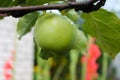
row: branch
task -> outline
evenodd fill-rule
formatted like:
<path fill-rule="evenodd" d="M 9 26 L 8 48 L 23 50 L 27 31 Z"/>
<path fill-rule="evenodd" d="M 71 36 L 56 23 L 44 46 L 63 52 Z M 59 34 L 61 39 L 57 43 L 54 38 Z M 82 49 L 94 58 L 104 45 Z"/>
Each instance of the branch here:
<path fill-rule="evenodd" d="M 78 2 L 80 3 L 76 2 L 69 2 L 66 4 L 59 4 L 45 5 L 35 6 L 31 6 L 17 7 L 2 8 L 0 8 L 0 14 L 3 14 L 7 16 L 12 15 L 14 17 L 19 17 L 23 16 L 28 13 L 35 11 L 42 10 L 49 10 L 56 9 L 60 10 L 67 9 L 73 9 L 74 8 L 76 10 L 82 10 L 84 12 L 88 12 L 86 13 L 97 10 L 98 9 L 102 6 L 103 6 L 106 0 L 91 0 L 87 2 Z M 97 9 L 95 8 L 97 5 L 98 8 Z M 98 3 L 95 5 L 93 4 Z M 103 4 L 100 4 L 101 3 Z"/>

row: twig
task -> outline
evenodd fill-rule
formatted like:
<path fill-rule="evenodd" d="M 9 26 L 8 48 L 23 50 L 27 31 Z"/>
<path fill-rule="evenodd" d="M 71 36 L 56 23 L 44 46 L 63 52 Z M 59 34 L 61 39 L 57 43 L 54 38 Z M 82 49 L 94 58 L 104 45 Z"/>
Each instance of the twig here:
<path fill-rule="evenodd" d="M 0 8 L 0 14 L 6 14 L 6 16 L 12 15 L 14 17 L 20 17 L 26 14 L 34 11 L 43 10 L 49 10 L 56 9 L 61 10 L 66 9 L 70 9 L 74 8 L 76 10 L 82 10 L 84 12 L 90 12 L 98 9 L 105 4 L 100 4 L 101 2 L 104 3 L 105 3 L 106 0 L 91 0 L 87 2 L 78 2 L 80 3 L 76 2 L 69 2 L 66 4 L 58 4 L 46 5 L 32 6 L 17 7 L 12 7 L 4 8 Z M 99 1 L 99 3 L 98 3 L 95 5 L 93 4 Z M 97 9 L 95 8 L 96 6 L 97 5 L 98 8 Z"/>

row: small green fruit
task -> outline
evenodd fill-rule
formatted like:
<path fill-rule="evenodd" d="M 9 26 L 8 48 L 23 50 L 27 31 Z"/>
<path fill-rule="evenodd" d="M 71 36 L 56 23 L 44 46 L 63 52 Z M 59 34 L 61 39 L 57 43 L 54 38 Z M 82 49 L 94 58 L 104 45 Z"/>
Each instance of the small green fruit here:
<path fill-rule="evenodd" d="M 77 33 L 77 29 L 75 25 L 71 20 L 64 16 L 58 14 L 50 13 L 46 13 L 39 17 L 35 25 L 34 34 L 35 39 L 37 43 L 42 49 L 47 50 L 51 52 L 53 52 L 54 55 L 59 56 L 66 54 L 73 46 L 76 40 Z"/>

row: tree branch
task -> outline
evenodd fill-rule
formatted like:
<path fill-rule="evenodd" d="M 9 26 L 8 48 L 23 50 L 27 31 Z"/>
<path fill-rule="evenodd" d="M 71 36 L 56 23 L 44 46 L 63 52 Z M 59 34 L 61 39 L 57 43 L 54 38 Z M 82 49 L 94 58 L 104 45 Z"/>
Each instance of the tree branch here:
<path fill-rule="evenodd" d="M 70 9 L 74 8 L 76 10 L 82 10 L 84 12 L 90 12 L 98 9 L 105 4 L 102 3 L 105 3 L 106 0 L 91 0 L 87 2 L 78 2 L 80 3 L 76 2 L 69 2 L 66 4 L 58 4 L 46 5 L 32 6 L 17 7 L 2 8 L 0 8 L 0 14 L 4 14 L 5 15 L 6 13 L 6 16 L 12 15 L 14 17 L 20 17 L 26 14 L 34 11 L 43 10 L 49 10 L 56 9 L 61 10 L 66 9 Z M 96 7 L 97 4 L 97 7 L 99 8 L 95 9 L 92 7 Z M 93 4 L 95 3 L 98 2 L 96 5 Z M 93 9 L 90 10 L 91 7 Z M 101 3 L 103 4 L 100 4 Z"/>

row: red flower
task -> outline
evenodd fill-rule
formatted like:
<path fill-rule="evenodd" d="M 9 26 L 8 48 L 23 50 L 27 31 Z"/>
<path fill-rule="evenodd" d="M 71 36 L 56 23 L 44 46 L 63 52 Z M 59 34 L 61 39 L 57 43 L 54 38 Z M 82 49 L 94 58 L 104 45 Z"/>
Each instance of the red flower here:
<path fill-rule="evenodd" d="M 87 67 L 86 65 L 86 80 L 92 80 L 96 78 L 97 78 L 98 74 L 97 75 L 97 70 L 99 66 L 96 62 L 96 61 L 100 56 L 101 53 L 99 48 L 95 43 L 94 45 L 93 41 L 88 50 L 88 52 L 87 56 L 83 56 L 81 60 L 83 62 L 81 63 L 86 63 Z M 95 41 L 95 39 L 92 40 Z"/>
<path fill-rule="evenodd" d="M 12 72 L 13 66 L 12 61 L 13 61 L 11 57 L 5 64 L 4 68 L 4 72 L 5 80 L 12 80 Z"/>
<path fill-rule="evenodd" d="M 12 56 L 5 62 L 4 69 L 4 74 L 5 80 L 12 80 L 12 76 L 13 64 L 14 57 L 13 56 L 15 52 L 16 51 L 12 51 Z"/>

